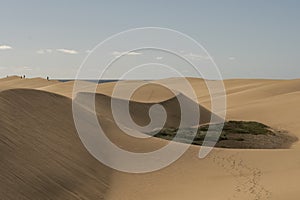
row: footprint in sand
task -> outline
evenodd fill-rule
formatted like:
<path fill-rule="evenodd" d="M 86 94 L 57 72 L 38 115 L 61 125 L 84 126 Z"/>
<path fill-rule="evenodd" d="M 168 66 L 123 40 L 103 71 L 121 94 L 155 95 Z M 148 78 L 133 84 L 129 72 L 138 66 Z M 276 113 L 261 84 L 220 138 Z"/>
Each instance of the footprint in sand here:
<path fill-rule="evenodd" d="M 235 190 L 235 194 L 227 200 L 241 199 L 258 200 L 267 200 L 271 198 L 271 192 L 266 189 L 260 182 L 262 174 L 261 170 L 257 168 L 252 167 L 244 162 L 238 155 L 240 153 L 233 153 L 227 152 L 227 155 L 222 154 L 222 155 L 218 152 L 214 152 L 212 156 L 213 162 L 219 166 L 228 173 L 235 177 L 236 181 Z"/>

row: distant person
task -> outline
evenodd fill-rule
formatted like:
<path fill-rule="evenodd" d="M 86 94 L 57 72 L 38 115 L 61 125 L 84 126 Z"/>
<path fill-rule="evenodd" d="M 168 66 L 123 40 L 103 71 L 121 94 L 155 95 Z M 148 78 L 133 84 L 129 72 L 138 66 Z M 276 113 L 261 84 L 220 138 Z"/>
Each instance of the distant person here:
<path fill-rule="evenodd" d="M 49 82 L 49 77 L 47 75 L 47 79 Z"/>
<path fill-rule="evenodd" d="M 23 75 L 24 80 L 25 79 L 25 75 Z"/>

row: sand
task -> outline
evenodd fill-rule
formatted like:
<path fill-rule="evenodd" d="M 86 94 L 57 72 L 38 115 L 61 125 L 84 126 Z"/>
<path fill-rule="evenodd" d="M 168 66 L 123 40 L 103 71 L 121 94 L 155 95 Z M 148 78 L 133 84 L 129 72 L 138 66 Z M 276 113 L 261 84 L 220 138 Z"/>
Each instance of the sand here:
<path fill-rule="evenodd" d="M 11 77 L 0 80 L 0 146 L 0 199 L 105 199 L 109 200 L 160 199 L 206 199 L 219 200 L 228 199 L 295 200 L 300 198 L 300 192 L 298 188 L 300 181 L 300 146 L 298 141 L 290 149 L 256 150 L 238 149 L 216 149 L 207 157 L 201 160 L 197 157 L 200 147 L 193 146 L 178 160 L 168 167 L 152 173 L 142 174 L 131 174 L 119 172 L 106 167 L 93 158 L 82 145 L 76 132 L 71 113 L 72 82 L 63 83 L 56 81 L 49 81 L 42 79 L 21 79 L 17 77 Z M 299 138 L 300 134 L 300 80 L 256 80 L 236 79 L 224 81 L 227 94 L 227 119 L 240 120 L 254 120 L 268 125 L 277 129 L 283 129 L 293 134 Z M 98 98 L 99 117 L 109 136 L 115 143 L 123 148 L 137 152 L 146 152 L 166 145 L 167 141 L 157 138 L 150 138 L 145 141 L 124 135 L 111 120 L 109 110 L 101 109 L 102 101 L 109 99 L 115 83 L 104 83 L 97 88 Z M 173 78 L 157 81 L 137 92 L 132 100 L 142 107 L 148 104 L 172 100 L 177 95 L 158 87 L 155 83 L 166 82 L 174 86 L 182 84 L 182 80 Z M 200 79 L 189 79 L 197 95 L 197 99 L 192 100 L 200 104 L 201 108 L 210 108 L 210 98 L 204 81 Z M 125 92 L 130 88 L 130 84 L 138 84 L 133 81 L 124 81 L 122 86 Z M 148 120 L 139 116 L 143 123 Z M 207 109 L 204 115 L 210 115 Z"/>

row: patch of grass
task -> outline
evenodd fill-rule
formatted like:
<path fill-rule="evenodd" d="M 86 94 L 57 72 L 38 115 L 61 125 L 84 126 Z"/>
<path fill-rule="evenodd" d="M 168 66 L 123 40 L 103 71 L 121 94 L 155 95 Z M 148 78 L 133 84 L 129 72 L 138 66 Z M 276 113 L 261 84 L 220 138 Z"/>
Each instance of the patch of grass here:
<path fill-rule="evenodd" d="M 264 134 L 269 134 L 274 133 L 269 129 L 271 128 L 261 123 L 250 121 L 229 121 L 224 124 L 224 128 L 223 131 L 234 133 L 245 134 L 251 134 L 255 135 Z"/>
<path fill-rule="evenodd" d="M 215 137 L 219 132 L 218 130 L 222 129 L 220 136 L 217 142 L 225 140 L 228 140 L 228 136 L 232 136 L 237 135 L 236 137 L 231 137 L 231 140 L 240 141 L 244 141 L 244 138 L 238 136 L 245 134 L 256 135 L 265 135 L 269 134 L 273 135 L 274 134 L 271 128 L 261 123 L 256 122 L 252 121 L 229 121 L 224 123 L 223 129 L 221 124 L 217 124 L 205 125 L 200 126 L 197 128 L 191 128 L 181 129 L 179 132 L 177 128 L 163 128 L 156 134 L 153 136 L 169 140 L 173 140 L 176 135 L 176 141 L 184 142 L 188 142 L 192 141 L 193 144 L 201 145 L 207 135 L 209 140 L 213 141 Z M 195 132 L 196 134 L 194 138 Z M 177 133 L 178 132 L 178 136 Z"/>

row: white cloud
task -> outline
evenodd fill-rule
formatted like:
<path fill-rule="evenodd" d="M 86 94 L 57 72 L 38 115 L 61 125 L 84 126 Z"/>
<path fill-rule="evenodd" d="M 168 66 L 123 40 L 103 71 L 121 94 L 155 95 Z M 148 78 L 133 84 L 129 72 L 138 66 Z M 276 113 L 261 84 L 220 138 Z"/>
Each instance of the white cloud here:
<path fill-rule="evenodd" d="M 237 59 L 234 57 L 228 57 L 228 60 L 232 61 Z"/>
<path fill-rule="evenodd" d="M 203 55 L 191 53 L 187 54 L 184 55 L 184 56 L 189 58 L 193 60 L 200 60 L 198 61 L 210 60 L 210 57 L 207 55 Z"/>
<path fill-rule="evenodd" d="M 41 50 L 36 51 L 37 54 L 44 54 L 45 52 L 45 51 L 41 49 Z"/>
<path fill-rule="evenodd" d="M 111 53 L 113 54 L 111 55 L 114 55 L 116 57 L 123 55 L 135 56 L 140 55 L 143 53 L 137 52 L 133 52 L 135 51 L 129 52 L 121 52 L 115 51 Z"/>
<path fill-rule="evenodd" d="M 68 54 L 77 54 L 79 53 L 75 50 L 65 49 L 55 49 L 59 52 L 60 52 Z"/>
<path fill-rule="evenodd" d="M 0 45 L 0 50 L 7 50 L 12 49 L 12 47 L 8 45 Z"/>
<path fill-rule="evenodd" d="M 35 52 L 38 54 L 43 54 L 47 53 L 51 53 L 54 51 L 51 49 L 41 49 Z"/>
<path fill-rule="evenodd" d="M 162 60 L 164 58 L 160 56 L 159 56 L 155 58 L 158 60 Z"/>

